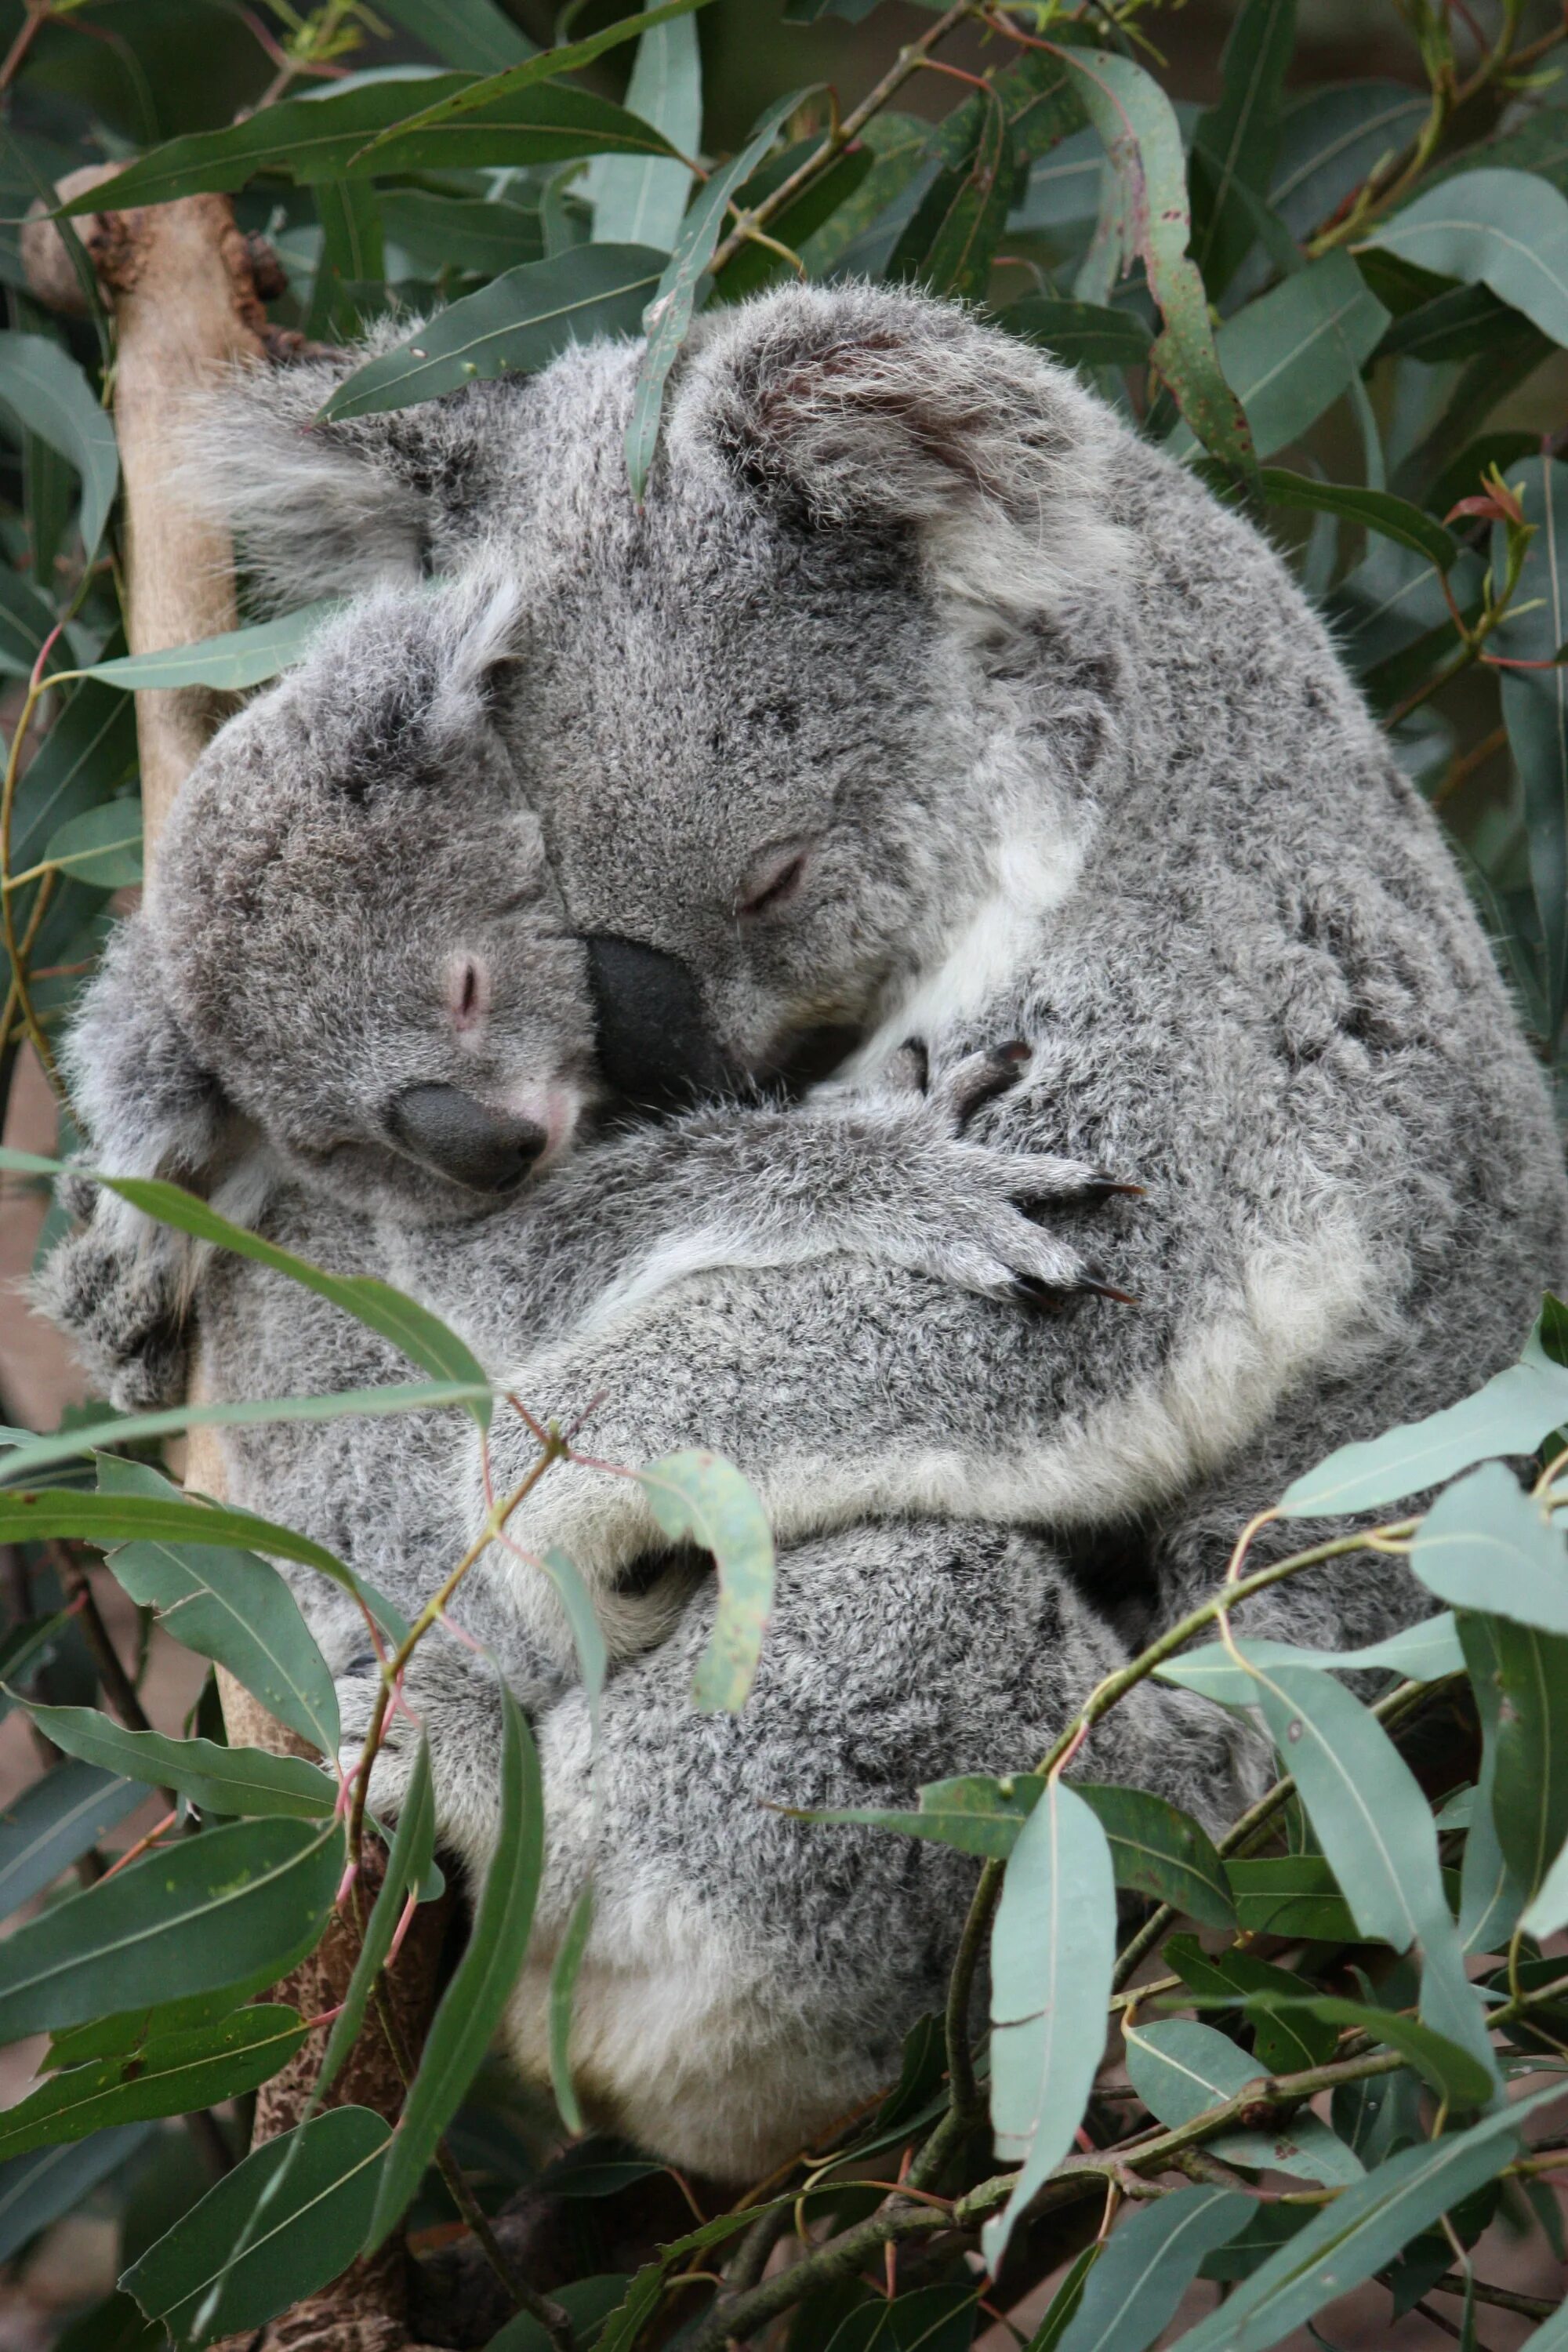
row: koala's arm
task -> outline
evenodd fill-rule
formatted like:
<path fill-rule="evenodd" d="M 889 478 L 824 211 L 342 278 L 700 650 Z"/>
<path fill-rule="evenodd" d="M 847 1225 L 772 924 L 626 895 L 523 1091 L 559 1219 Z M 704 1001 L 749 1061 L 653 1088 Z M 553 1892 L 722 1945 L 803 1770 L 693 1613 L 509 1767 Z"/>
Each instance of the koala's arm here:
<path fill-rule="evenodd" d="M 1041 1543 L 994 1527 L 930 1525 L 857 1528 L 786 1554 L 755 1690 L 740 1715 L 696 1713 L 690 1677 L 712 1624 L 712 1591 L 698 1593 L 664 1645 L 614 1670 L 603 1695 L 597 1752 L 580 1687 L 531 1712 L 542 1769 L 549 1852 L 533 1941 L 510 2008 L 505 2038 L 525 2077 L 548 2082 L 548 1973 L 576 1894 L 592 1875 L 595 1919 L 576 1992 L 574 2051 L 595 2095 L 595 2117 L 676 2164 L 752 2179 L 897 2072 L 900 2040 L 920 2015 L 938 2009 L 977 1867 L 953 1852 L 865 1830 L 797 1822 L 775 1808 L 908 1807 L 918 1783 L 955 1772 L 1027 1770 L 1123 1651 Z M 1097 1730 L 1078 1769 L 1084 1777 L 1158 1788 L 1216 1823 L 1245 1799 L 1251 1760 L 1231 1718 L 1187 1694 L 1143 1685 Z M 442 1690 L 410 1690 L 431 1741 L 442 1840 L 475 1878 L 493 1858 L 499 1718 L 493 1688 L 472 1680 L 461 1704 L 438 1657 Z M 405 1717 L 372 1784 L 373 1804 L 395 1813 L 417 1738 Z"/>
<path fill-rule="evenodd" d="M 166 1005 L 145 918 L 132 914 L 116 928 L 68 1043 L 66 1066 L 94 1164 L 110 1175 L 169 1178 L 206 1188 L 216 1167 L 233 1159 L 237 1140 L 233 1115 L 212 1078 L 197 1064 Z M 169 1402 L 183 1391 L 198 1253 L 188 1237 L 159 1224 L 79 1172 L 61 1183 L 62 1199 L 79 1224 L 46 1262 L 35 1285 L 36 1303 L 70 1339 L 95 1382 L 122 1410 Z"/>
<path fill-rule="evenodd" d="M 1138 1190 L 1084 1162 L 1041 1150 L 997 1148 L 969 1137 L 973 1115 L 1017 1083 L 1026 1054 L 1010 1047 L 973 1054 L 928 1087 L 922 1056 L 909 1055 L 910 1076 L 869 1094 L 829 1095 L 798 1108 L 740 1108 L 699 1112 L 584 1153 L 542 1185 L 525 1208 L 486 1223 L 387 1236 L 400 1274 L 414 1287 L 484 1334 L 501 1359 L 515 1358 L 520 1333 L 535 1343 L 608 1328 L 682 1279 L 712 1270 L 797 1267 L 840 1255 L 926 1276 L 991 1299 L 1037 1302 L 1104 1288 L 1096 1265 L 1061 1230 L 1058 1214 Z"/>

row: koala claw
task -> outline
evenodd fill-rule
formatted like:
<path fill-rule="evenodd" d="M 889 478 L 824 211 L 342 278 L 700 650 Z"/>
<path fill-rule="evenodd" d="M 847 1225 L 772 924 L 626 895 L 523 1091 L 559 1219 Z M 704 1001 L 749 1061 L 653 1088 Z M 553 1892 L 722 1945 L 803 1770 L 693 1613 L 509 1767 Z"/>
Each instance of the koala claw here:
<path fill-rule="evenodd" d="M 189 1349 L 189 1316 L 167 1265 L 158 1255 L 121 1235 L 104 1233 L 96 1218 L 60 1244 L 44 1265 L 35 1286 L 35 1297 L 52 1321 L 69 1334 L 85 1363 L 119 1410 L 134 1411 L 169 1403 L 184 1393 Z M 72 1206 L 79 1206 L 84 1186 L 73 1187 Z"/>

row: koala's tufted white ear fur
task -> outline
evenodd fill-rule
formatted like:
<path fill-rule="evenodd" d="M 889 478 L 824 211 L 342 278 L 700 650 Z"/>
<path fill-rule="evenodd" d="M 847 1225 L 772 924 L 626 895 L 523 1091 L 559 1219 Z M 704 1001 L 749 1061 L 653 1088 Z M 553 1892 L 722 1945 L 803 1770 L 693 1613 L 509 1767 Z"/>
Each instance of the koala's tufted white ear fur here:
<path fill-rule="evenodd" d="M 345 596 L 417 580 L 429 570 L 433 509 L 450 457 L 441 404 L 321 426 L 313 420 L 351 370 L 406 336 L 411 321 L 388 319 L 351 352 L 319 352 L 284 363 L 243 364 L 192 407 L 184 433 L 183 486 L 193 503 L 223 516 L 262 603 L 282 611 L 329 596 Z"/>
<path fill-rule="evenodd" d="M 940 584 L 1006 608 L 1046 608 L 1089 591 L 1101 594 L 1121 566 L 1124 539 L 1109 514 L 1115 424 L 1071 374 L 1016 338 L 981 325 L 962 309 L 912 294 L 857 285 L 840 289 L 793 287 L 724 313 L 702 342 L 684 379 L 670 426 L 672 452 L 711 450 L 763 495 L 796 504 L 818 528 L 900 524 L 920 533 Z"/>

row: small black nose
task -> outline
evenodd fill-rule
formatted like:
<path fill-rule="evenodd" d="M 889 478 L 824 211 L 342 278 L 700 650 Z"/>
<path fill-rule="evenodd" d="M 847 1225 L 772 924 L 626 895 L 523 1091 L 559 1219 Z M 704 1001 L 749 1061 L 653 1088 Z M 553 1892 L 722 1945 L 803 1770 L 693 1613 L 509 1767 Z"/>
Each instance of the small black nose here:
<path fill-rule="evenodd" d="M 386 1116 L 394 1139 L 409 1155 L 469 1190 L 502 1194 L 521 1184 L 547 1145 L 547 1131 L 534 1122 L 493 1111 L 450 1085 L 432 1084 L 408 1087 L 393 1099 Z"/>

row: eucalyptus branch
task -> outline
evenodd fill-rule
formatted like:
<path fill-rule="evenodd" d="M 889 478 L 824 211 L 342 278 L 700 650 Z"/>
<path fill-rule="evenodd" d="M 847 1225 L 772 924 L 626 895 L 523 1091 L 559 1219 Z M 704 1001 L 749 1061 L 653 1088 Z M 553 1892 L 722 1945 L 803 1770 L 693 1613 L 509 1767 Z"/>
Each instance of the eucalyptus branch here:
<path fill-rule="evenodd" d="M 722 2294 L 706 2323 L 688 2340 L 687 2352 L 724 2352 L 724 2347 L 744 2338 L 820 2287 L 856 2275 L 869 2255 L 882 2247 L 913 2238 L 932 2235 L 953 2226 L 948 2211 L 922 2204 L 891 2204 L 809 2254 L 791 2268 L 738 2295 Z"/>
<path fill-rule="evenodd" d="M 957 0 L 930 30 L 900 49 L 894 62 L 857 108 L 827 130 L 816 150 L 752 209 L 737 215 L 737 225 L 717 247 L 709 267 L 715 278 L 746 241 L 773 242 L 757 235 L 848 149 L 867 122 L 887 104 L 912 74 L 924 65 L 936 47 L 963 20 L 978 13 L 972 0 Z"/>

